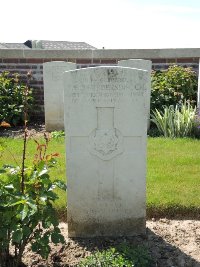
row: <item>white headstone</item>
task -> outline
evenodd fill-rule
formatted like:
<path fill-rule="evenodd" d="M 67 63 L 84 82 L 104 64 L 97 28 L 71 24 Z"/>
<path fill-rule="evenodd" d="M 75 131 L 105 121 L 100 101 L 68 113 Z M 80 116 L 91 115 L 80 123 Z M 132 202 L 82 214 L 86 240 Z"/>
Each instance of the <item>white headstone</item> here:
<path fill-rule="evenodd" d="M 47 131 L 62 130 L 64 129 L 64 111 L 63 90 L 63 81 L 62 76 L 64 72 L 65 71 L 72 70 L 76 69 L 76 65 L 77 64 L 73 63 L 58 61 L 53 61 L 51 62 L 47 62 L 43 64 L 43 69 L 44 91 L 44 97 L 45 119 L 45 126 Z"/>
<path fill-rule="evenodd" d="M 145 191 L 146 165 L 146 118 L 145 114 L 147 81 L 148 75 L 147 71 L 120 67 L 97 67 L 65 72 L 64 76 L 65 129 L 67 136 L 67 165 L 68 189 L 67 193 L 68 233 L 70 237 L 120 236 L 131 236 L 145 232 L 146 195 Z"/>
<path fill-rule="evenodd" d="M 151 87 L 151 79 L 152 63 L 150 60 L 136 59 L 130 59 L 128 60 L 122 60 L 118 62 L 118 65 L 121 66 L 125 67 L 141 69 L 149 71 L 148 72 L 148 84 L 146 94 L 147 100 L 146 105 L 147 123 L 147 127 L 149 130 L 150 124 L 150 105 Z"/>

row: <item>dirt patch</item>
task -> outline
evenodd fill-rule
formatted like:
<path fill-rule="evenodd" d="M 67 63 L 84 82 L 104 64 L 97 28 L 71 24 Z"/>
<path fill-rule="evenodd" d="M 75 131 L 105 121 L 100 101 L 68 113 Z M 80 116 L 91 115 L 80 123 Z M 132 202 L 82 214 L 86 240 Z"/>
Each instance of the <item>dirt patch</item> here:
<path fill-rule="evenodd" d="M 161 219 L 157 221 L 153 220 L 147 220 L 147 233 L 146 237 L 124 238 L 119 238 L 115 239 L 111 238 L 83 239 L 72 239 L 67 236 L 67 223 L 61 223 L 60 226 L 62 232 L 65 237 L 66 243 L 65 245 L 59 245 L 55 247 L 52 246 L 52 252 L 47 261 L 41 260 L 40 257 L 36 256 L 29 251 L 24 254 L 23 262 L 29 267 L 64 267 L 77 266 L 77 265 L 81 259 L 89 255 L 96 250 L 100 250 L 115 246 L 125 242 L 131 245 L 141 245 L 147 247 L 152 257 L 154 262 L 151 266 L 156 267 L 200 267 L 200 221 L 188 220 L 173 220 Z"/>
<path fill-rule="evenodd" d="M 22 126 L 17 126 L 15 127 L 7 127 L 9 128 L 0 127 L 0 137 L 4 137 L 19 138 L 23 138 L 24 134 L 24 127 Z M 38 123 L 36 124 L 32 124 L 28 125 L 28 138 L 35 138 L 42 137 L 46 131 L 45 129 L 45 125 L 42 123 Z"/>

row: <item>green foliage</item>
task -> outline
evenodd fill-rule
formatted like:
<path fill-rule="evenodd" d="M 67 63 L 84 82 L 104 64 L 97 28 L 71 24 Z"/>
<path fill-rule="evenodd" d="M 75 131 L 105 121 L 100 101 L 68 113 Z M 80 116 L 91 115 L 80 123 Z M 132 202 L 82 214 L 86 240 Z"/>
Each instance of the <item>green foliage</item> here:
<path fill-rule="evenodd" d="M 0 256 L 0 267 L 9 266 L 9 264 L 11 245 L 15 247 L 15 254 L 12 261 L 16 267 L 20 265 L 21 260 L 25 247 L 29 242 L 33 251 L 39 254 L 46 259 L 50 251 L 50 247 L 49 244 L 50 240 L 55 244 L 64 242 L 64 239 L 60 232 L 58 225 L 59 224 L 53 204 L 58 197 L 58 195 L 54 192 L 57 187 L 66 191 L 66 186 L 64 182 L 57 180 L 51 181 L 49 174 L 50 169 L 55 165 L 58 153 L 46 154 L 49 139 L 45 138 L 46 142 L 41 144 L 37 141 L 35 141 L 37 145 L 37 152 L 34 158 L 33 164 L 24 168 L 24 170 L 18 166 L 5 165 L 0 171 Z M 24 176 L 24 182 L 22 176 Z"/>
<path fill-rule="evenodd" d="M 25 86 L 20 80 L 20 78 L 18 74 L 10 75 L 9 72 L 2 72 L 4 73 L 0 73 L 0 108 L 1 106 L 0 113 L 0 122 L 5 121 L 11 124 L 11 125 L 15 125 L 19 124 L 23 122 L 24 100 L 25 95 L 26 93 L 27 102 L 29 110 L 30 108 L 33 104 L 33 102 L 32 91 Z"/>
<path fill-rule="evenodd" d="M 54 139 L 58 139 L 65 136 L 65 132 L 63 131 L 55 131 L 51 132 L 51 137 Z"/>
<path fill-rule="evenodd" d="M 98 251 L 93 254 L 80 262 L 79 267 L 97 267 L 95 266 L 104 267 L 145 267 L 149 267 L 152 261 L 150 255 L 149 255 L 147 250 L 143 247 L 133 247 L 126 245 L 128 244 L 124 244 L 116 248 L 112 248 L 102 251 L 103 252 Z"/>
<path fill-rule="evenodd" d="M 197 97 L 198 80 L 196 72 L 191 69 L 193 68 L 186 68 L 176 65 L 172 65 L 168 70 L 164 71 L 152 71 L 152 81 L 151 85 L 152 89 L 151 94 L 151 110 L 159 109 L 157 110 L 163 110 L 164 106 L 171 106 L 171 105 L 175 106 L 178 104 L 180 105 L 186 101 L 190 103 L 193 107 L 196 103 Z"/>
<path fill-rule="evenodd" d="M 164 111 L 158 111 L 157 109 L 153 112 L 151 121 L 156 125 L 161 135 L 164 135 L 164 137 L 168 137 L 172 138 L 179 137 L 189 137 L 193 136 L 195 127 L 196 127 L 195 121 L 196 117 L 196 108 L 191 107 L 190 105 L 185 103 L 186 104 L 183 104 L 179 110 L 178 106 L 172 107 L 174 106 L 166 107 L 165 106 Z"/>

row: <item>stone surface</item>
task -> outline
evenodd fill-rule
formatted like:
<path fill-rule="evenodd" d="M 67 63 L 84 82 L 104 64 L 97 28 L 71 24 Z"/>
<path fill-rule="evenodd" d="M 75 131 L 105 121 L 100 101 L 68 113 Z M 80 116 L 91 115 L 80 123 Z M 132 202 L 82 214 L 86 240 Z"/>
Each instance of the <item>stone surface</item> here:
<path fill-rule="evenodd" d="M 67 192 L 69 237 L 119 236 L 131 236 L 138 234 L 145 233 L 145 225 L 146 201 L 145 197 L 146 155 L 146 121 L 145 108 L 147 99 L 146 94 L 148 75 L 147 71 L 120 67 L 97 67 L 65 72 L 64 76 L 65 129 L 67 137 L 67 166 L 68 188 Z"/>
<path fill-rule="evenodd" d="M 136 59 L 130 59 L 128 60 L 122 60 L 118 62 L 118 65 L 121 66 L 125 67 L 141 69 L 149 71 L 148 72 L 148 80 L 146 94 L 147 99 L 146 103 L 147 107 L 146 105 L 147 124 L 147 128 L 149 129 L 150 125 L 150 105 L 151 87 L 151 79 L 152 63 L 150 60 Z"/>
<path fill-rule="evenodd" d="M 44 104 L 45 110 L 45 126 L 47 131 L 62 130 L 64 129 L 64 114 L 63 91 L 63 81 L 62 76 L 64 72 L 69 70 L 76 69 L 76 64 L 67 62 L 59 61 L 53 61 L 51 62 L 47 62 L 43 64 L 43 68 L 44 90 Z"/>
<path fill-rule="evenodd" d="M 200 111 L 200 58 L 199 60 L 199 68 L 198 81 L 198 90 L 197 103 L 198 110 Z"/>
<path fill-rule="evenodd" d="M 199 58 L 200 52 L 200 48 L 164 48 L 160 49 L 113 49 L 79 50 L 47 50 L 25 49 L 0 49 L 0 58 L 21 58 L 19 59 L 25 58 L 29 59 L 31 58 L 35 59 L 42 58 L 50 58 L 55 59 L 62 58 L 60 59 L 67 58 L 81 58 L 85 59 L 89 58 L 93 59 L 103 59 L 101 58 L 108 59 L 119 58 L 123 59 L 132 58 L 160 59 L 164 58 L 172 58 L 170 59 L 179 58 L 184 58 L 182 59 L 191 58 Z"/>

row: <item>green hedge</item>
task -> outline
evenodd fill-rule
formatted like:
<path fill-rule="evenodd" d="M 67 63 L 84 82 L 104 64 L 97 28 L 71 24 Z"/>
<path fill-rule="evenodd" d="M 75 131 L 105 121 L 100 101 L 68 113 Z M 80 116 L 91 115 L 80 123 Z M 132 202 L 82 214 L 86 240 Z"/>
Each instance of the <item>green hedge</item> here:
<path fill-rule="evenodd" d="M 14 74 L 12 75 L 8 72 L 7 72 L 0 73 L 0 124 L 4 121 L 12 125 L 17 125 L 23 123 L 23 119 L 24 101 L 25 94 L 27 94 L 27 98 L 28 110 L 30 110 L 33 104 L 32 90 L 28 89 L 26 89 L 26 85 L 21 81 L 19 74 Z"/>
<path fill-rule="evenodd" d="M 172 105 L 175 107 L 177 105 L 182 105 L 185 101 L 189 102 L 191 106 L 195 106 L 197 101 L 197 97 L 198 79 L 196 72 L 191 69 L 193 68 L 185 68 L 177 65 L 169 66 L 169 69 L 164 71 L 153 71 L 152 73 L 151 88 L 152 86 L 151 97 L 151 111 L 157 109 L 162 111 L 166 105 L 168 107 Z"/>

